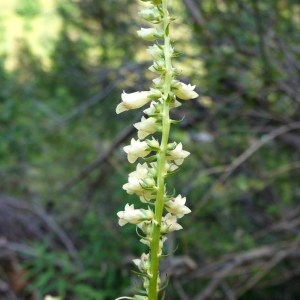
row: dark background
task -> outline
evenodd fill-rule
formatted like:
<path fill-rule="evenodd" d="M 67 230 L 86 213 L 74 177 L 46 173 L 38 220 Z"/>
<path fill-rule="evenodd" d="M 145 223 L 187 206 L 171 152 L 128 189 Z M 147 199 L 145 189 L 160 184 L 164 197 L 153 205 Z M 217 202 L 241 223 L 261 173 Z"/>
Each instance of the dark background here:
<path fill-rule="evenodd" d="M 122 295 L 133 294 L 140 284 L 133 272 L 132 258 L 139 256 L 145 249 L 138 241 L 134 226 L 119 227 L 116 214 L 127 202 L 136 203 L 137 199 L 126 194 L 122 187 L 134 167 L 128 163 L 122 149 L 136 133 L 132 125 L 141 115 L 140 111 L 130 111 L 117 116 L 114 111 L 123 89 L 127 92 L 150 89 L 152 74 L 147 70 L 152 61 L 145 51 L 148 44 L 137 38 L 136 32 L 144 23 L 136 16 L 140 3 L 130 0 L 84 0 L 55 2 L 55 15 L 62 22 L 55 30 L 55 37 L 42 56 L 35 53 L 37 47 L 43 48 L 43 39 L 36 40 L 36 47 L 28 42 L 37 28 L 34 21 L 44 13 L 44 1 L 23 0 L 15 7 L 14 14 L 28 26 L 26 36 L 15 43 L 13 59 L 10 51 L 2 52 L 0 62 L 0 300 L 41 299 L 45 294 L 60 295 L 66 300 L 110 300 Z M 247 300 L 300 300 L 300 243 L 299 239 L 300 211 L 300 109 L 300 5 L 298 0 L 178 0 L 173 2 L 172 14 L 177 17 L 171 30 L 176 50 L 184 53 L 174 64 L 183 71 L 179 79 L 196 85 L 200 98 L 186 102 L 173 113 L 175 118 L 184 120 L 173 129 L 171 139 L 182 142 L 191 155 L 170 182 L 176 185 L 176 192 L 186 196 L 192 212 L 180 221 L 184 229 L 169 237 L 166 250 L 171 254 L 161 265 L 169 284 L 166 294 L 166 300 L 242 299 Z M 54 25 L 50 20 L 44 32 L 53 31 Z M 6 67 L 9 59 L 14 61 L 13 66 Z M 7 26 L 6 35 L 14 28 Z"/>

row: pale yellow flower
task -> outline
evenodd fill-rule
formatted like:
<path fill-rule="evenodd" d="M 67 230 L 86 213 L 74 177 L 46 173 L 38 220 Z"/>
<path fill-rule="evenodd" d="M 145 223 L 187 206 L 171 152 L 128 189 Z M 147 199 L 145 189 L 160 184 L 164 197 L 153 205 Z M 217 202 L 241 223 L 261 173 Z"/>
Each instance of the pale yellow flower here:
<path fill-rule="evenodd" d="M 173 150 L 169 150 L 168 152 L 167 159 L 169 161 L 173 160 L 174 161 L 176 165 L 181 165 L 186 157 L 190 154 L 189 152 L 182 149 L 182 143 L 180 143 L 176 145 L 176 146 Z"/>
<path fill-rule="evenodd" d="M 138 224 L 143 221 L 152 219 L 154 215 L 152 210 L 148 209 L 149 210 L 141 209 L 134 209 L 134 205 L 132 204 L 133 205 L 126 204 L 125 209 L 124 211 L 121 211 L 117 213 L 117 214 L 119 218 L 119 226 L 123 226 L 128 223 L 133 224 Z"/>
<path fill-rule="evenodd" d="M 139 14 L 141 17 L 150 22 L 155 23 L 159 23 L 161 20 L 161 14 L 158 9 L 157 7 L 153 7 L 149 8 L 146 8 L 140 11 Z"/>
<path fill-rule="evenodd" d="M 152 194 L 151 187 L 153 187 L 154 189 L 155 184 L 155 180 L 150 176 L 148 168 L 146 163 L 142 164 L 144 165 L 138 164 L 135 172 L 130 173 L 128 179 L 128 183 L 127 183 L 123 185 L 123 189 L 127 191 L 128 194 L 136 194 L 141 197 L 140 198 L 142 202 L 147 202 L 150 200 L 155 198 L 155 195 Z M 145 189 L 146 186 L 149 189 Z"/>
<path fill-rule="evenodd" d="M 194 90 L 195 89 L 195 85 L 193 86 L 189 84 L 188 85 L 181 82 L 178 82 L 175 87 L 174 93 L 175 91 L 176 96 L 182 100 L 188 100 L 193 99 L 199 96 Z"/>
<path fill-rule="evenodd" d="M 138 128 L 138 138 L 142 140 L 143 139 L 147 137 L 147 136 L 156 132 L 157 131 L 157 127 L 156 118 L 150 117 L 148 118 L 142 117 L 141 122 L 135 123 L 134 126 L 137 130 Z"/>
<path fill-rule="evenodd" d="M 157 30 L 159 29 L 153 28 L 141 28 L 141 29 L 137 31 L 138 36 L 139 36 L 143 39 L 147 41 L 153 41 L 157 39 L 158 38 L 162 37 L 163 33 L 164 32 Z"/>
<path fill-rule="evenodd" d="M 123 92 L 121 96 L 122 100 L 122 101 L 116 108 L 116 113 L 119 114 L 125 111 L 126 111 L 139 108 L 143 106 L 151 100 L 148 96 L 150 92 L 148 91 L 143 91 L 139 92 L 140 91 L 132 93 L 127 93 Z"/>
<path fill-rule="evenodd" d="M 127 154 L 128 161 L 131 163 L 133 163 L 140 157 L 144 157 L 148 155 L 151 151 L 149 149 L 148 145 L 146 141 L 135 140 L 133 137 L 131 140 L 131 144 L 123 148 L 124 150 Z"/>
<path fill-rule="evenodd" d="M 154 60 L 160 59 L 164 56 L 164 52 L 161 46 L 160 48 L 157 44 L 153 44 L 155 45 L 148 47 L 147 52 L 152 56 Z"/>
<path fill-rule="evenodd" d="M 183 217 L 184 215 L 190 213 L 191 211 L 186 205 L 185 207 L 186 198 L 181 196 L 182 195 L 178 195 L 178 196 L 165 203 L 165 207 L 167 211 L 173 214 L 174 214 L 179 218 Z"/>
<path fill-rule="evenodd" d="M 167 214 L 167 215 L 162 218 L 161 229 L 161 233 L 164 234 L 165 234 L 182 229 L 182 227 L 181 225 L 177 223 L 177 217 L 173 215 L 170 213 Z"/>

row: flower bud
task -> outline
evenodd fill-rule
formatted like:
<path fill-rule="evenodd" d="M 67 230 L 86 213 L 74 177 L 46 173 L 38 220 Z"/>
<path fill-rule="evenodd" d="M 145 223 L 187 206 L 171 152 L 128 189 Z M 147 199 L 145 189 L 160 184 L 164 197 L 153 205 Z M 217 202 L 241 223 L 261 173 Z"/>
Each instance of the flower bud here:
<path fill-rule="evenodd" d="M 149 176 L 150 174 L 153 178 L 157 176 L 157 162 L 151 162 L 150 164 L 151 168 L 149 168 Z"/>
<path fill-rule="evenodd" d="M 148 47 L 147 52 L 152 56 L 154 60 L 156 60 L 160 59 L 164 57 L 164 52 L 162 48 L 162 46 L 157 46 L 159 45 L 155 44 L 152 46 Z"/>
<path fill-rule="evenodd" d="M 152 81 L 156 87 L 157 88 L 162 88 L 164 83 L 164 82 L 161 77 L 158 77 L 152 80 Z"/>
<path fill-rule="evenodd" d="M 140 201 L 143 203 L 148 203 L 152 200 L 156 198 L 156 194 L 152 192 L 154 191 L 153 190 L 144 190 L 139 196 Z"/>
<path fill-rule="evenodd" d="M 149 116 L 155 116 L 161 113 L 162 109 L 162 107 L 161 103 L 153 101 L 152 101 L 149 108 L 145 109 L 143 112 Z"/>
<path fill-rule="evenodd" d="M 178 143 L 174 142 L 172 143 L 168 143 L 167 148 L 167 150 L 174 150 L 176 148 L 177 144 Z"/>
<path fill-rule="evenodd" d="M 163 59 L 159 59 L 159 60 L 154 61 L 153 65 L 151 65 L 148 69 L 152 72 L 160 74 L 163 74 L 165 71 L 165 64 Z"/>
<path fill-rule="evenodd" d="M 152 222 L 150 221 L 144 221 L 142 222 L 137 225 L 142 231 L 146 236 L 146 237 L 150 237 L 152 233 Z"/>
<path fill-rule="evenodd" d="M 143 39 L 147 41 L 153 41 L 159 38 L 161 38 L 163 37 L 163 33 L 162 31 L 155 28 L 142 28 L 138 31 L 137 32 L 138 36 L 139 36 Z"/>
<path fill-rule="evenodd" d="M 152 138 L 152 140 L 147 140 L 146 142 L 149 148 L 153 149 L 154 150 L 159 150 L 160 145 L 159 144 L 159 143 L 156 139 Z"/>
<path fill-rule="evenodd" d="M 140 259 L 133 259 L 133 262 L 138 268 L 141 272 L 147 273 L 147 271 L 148 271 L 150 267 L 149 254 L 146 254 L 144 253 L 142 254 Z"/>
<path fill-rule="evenodd" d="M 151 88 L 150 87 L 149 98 L 152 99 L 160 99 L 162 97 L 162 93 L 159 89 Z"/>
<path fill-rule="evenodd" d="M 141 185 L 144 189 L 148 189 L 148 190 L 156 188 L 155 187 L 155 183 L 156 183 L 154 179 L 150 177 L 146 177 L 148 178 L 143 179 L 141 183 Z"/>
<path fill-rule="evenodd" d="M 149 8 L 146 8 L 139 12 L 139 15 L 143 18 L 148 21 L 156 24 L 160 22 L 161 22 L 162 18 L 161 19 L 161 14 L 158 9 L 157 7 L 153 7 Z"/>

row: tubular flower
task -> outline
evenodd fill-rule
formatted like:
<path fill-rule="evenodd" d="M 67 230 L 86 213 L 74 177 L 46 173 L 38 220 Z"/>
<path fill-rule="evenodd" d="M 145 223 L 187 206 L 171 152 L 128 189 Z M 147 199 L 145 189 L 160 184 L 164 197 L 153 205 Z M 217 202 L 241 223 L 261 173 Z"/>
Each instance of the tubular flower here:
<path fill-rule="evenodd" d="M 175 87 L 174 93 L 175 91 L 176 96 L 182 100 L 190 100 L 195 98 L 199 96 L 194 90 L 195 89 L 195 85 L 193 86 L 189 84 L 188 85 L 181 82 L 178 82 Z"/>
<path fill-rule="evenodd" d="M 142 117 L 141 122 L 135 123 L 134 126 L 138 131 L 138 138 L 141 140 L 145 138 L 149 135 L 155 133 L 157 130 L 157 119 L 152 117 L 147 118 L 147 119 L 144 117 Z"/>
<path fill-rule="evenodd" d="M 172 200 L 166 202 L 165 204 L 166 210 L 170 213 L 174 214 L 179 218 L 183 217 L 186 214 L 190 213 L 191 211 L 188 207 L 184 205 L 186 201 L 186 198 L 181 196 L 182 195 L 178 195 L 177 197 L 172 199 Z"/>
<path fill-rule="evenodd" d="M 154 179 L 148 178 L 145 179 L 145 180 L 130 176 L 128 178 L 128 183 L 127 183 L 123 185 L 123 189 L 127 191 L 128 194 L 135 194 L 139 196 L 142 196 L 142 199 L 149 199 L 149 200 L 153 199 L 152 193 L 149 191 L 145 190 L 145 188 L 152 189 L 150 188 L 154 188 L 155 184 L 155 183 Z"/>
<path fill-rule="evenodd" d="M 135 109 L 139 108 L 143 106 L 151 100 L 152 99 L 148 98 L 149 94 L 149 91 L 143 91 L 139 92 L 140 91 L 132 93 L 127 93 L 123 92 L 121 96 L 122 100 L 122 101 L 116 108 L 116 113 L 119 114 L 125 111 L 132 110 L 130 109 Z"/>
<path fill-rule="evenodd" d="M 128 183 L 127 183 L 123 185 L 123 189 L 127 191 L 128 194 L 135 194 L 139 196 L 140 196 L 140 200 L 143 202 L 147 202 L 156 197 L 153 194 L 152 188 L 154 191 L 155 187 L 155 180 L 149 175 L 152 170 L 152 168 L 148 168 L 147 164 L 146 163 L 142 164 L 144 165 L 138 164 L 135 172 L 130 173 L 128 179 Z"/>
<path fill-rule="evenodd" d="M 132 204 L 133 205 L 126 204 L 125 209 L 124 211 L 121 211 L 117 213 L 118 217 L 120 218 L 119 221 L 119 225 L 122 226 L 128 223 L 134 224 L 138 224 L 143 221 L 152 219 L 154 215 L 153 214 L 153 210 L 152 212 L 149 208 L 148 210 L 142 209 L 134 209 L 134 205 Z"/>
<path fill-rule="evenodd" d="M 133 137 L 131 140 L 131 145 L 127 146 L 126 146 L 123 148 L 124 150 L 127 154 L 128 161 L 131 163 L 134 163 L 139 157 L 143 157 L 147 156 L 150 152 L 150 150 L 148 150 L 148 146 L 147 142 L 138 140 L 135 140 Z"/>
<path fill-rule="evenodd" d="M 182 229 L 182 227 L 181 225 L 177 223 L 177 217 L 169 213 L 167 215 L 162 218 L 161 231 L 162 234 L 165 234 Z"/>
<path fill-rule="evenodd" d="M 136 170 L 130 173 L 129 176 L 130 177 L 135 177 L 140 179 L 144 179 L 147 178 L 149 170 L 148 165 L 147 167 L 147 163 L 143 163 L 143 164 L 138 163 L 136 167 Z"/>
<path fill-rule="evenodd" d="M 180 143 L 176 145 L 176 146 L 173 150 L 169 150 L 168 152 L 168 156 L 167 157 L 168 161 L 174 161 L 176 165 L 181 165 L 186 157 L 190 154 L 189 152 L 182 149 L 182 143 Z"/>
<path fill-rule="evenodd" d="M 123 189 L 127 191 L 128 194 L 134 194 L 141 195 L 145 193 L 144 189 L 141 184 L 142 182 L 139 178 L 131 176 L 129 176 L 128 181 L 129 182 L 123 185 Z"/>

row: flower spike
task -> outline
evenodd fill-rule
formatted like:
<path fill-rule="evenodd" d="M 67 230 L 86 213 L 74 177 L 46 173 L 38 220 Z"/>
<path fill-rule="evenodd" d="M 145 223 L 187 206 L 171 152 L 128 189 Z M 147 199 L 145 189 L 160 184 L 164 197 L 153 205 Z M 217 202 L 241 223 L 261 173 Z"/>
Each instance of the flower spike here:
<path fill-rule="evenodd" d="M 139 29 L 137 33 L 139 37 L 154 44 L 148 47 L 147 51 L 154 61 L 148 69 L 157 75 L 152 81 L 152 85 L 148 91 L 129 93 L 122 92 L 122 101 L 116 108 L 117 114 L 130 110 L 140 108 L 149 103 L 148 107 L 143 110 L 144 114 L 139 122 L 133 124 L 137 131 L 138 139 L 132 138 L 130 145 L 123 147 L 130 164 L 141 160 L 145 162 L 138 162 L 135 170 L 128 175 L 128 182 L 123 185 L 123 189 L 130 195 L 136 194 L 142 205 L 147 207 L 136 209 L 133 204 L 126 204 L 124 210 L 117 213 L 120 227 L 129 224 L 136 225 L 136 232 L 141 242 L 149 248 L 148 252 L 143 253 L 140 258 L 134 259 L 133 262 L 138 269 L 135 273 L 143 279 L 143 292 L 132 297 L 122 297 L 117 299 L 150 300 L 157 300 L 162 289 L 160 285 L 159 263 L 162 256 L 164 244 L 169 233 L 183 229 L 177 220 L 192 211 L 186 206 L 186 197 L 168 191 L 166 182 L 169 177 L 179 170 L 184 160 L 190 153 L 184 149 L 181 142 L 169 141 L 171 127 L 180 122 L 170 119 L 170 110 L 181 106 L 180 100 L 186 101 L 198 97 L 194 85 L 182 83 L 176 79 L 178 72 L 172 65 L 172 59 L 178 56 L 172 45 L 170 34 L 172 18 L 168 11 L 167 0 L 141 0 L 148 4 L 139 14 L 143 19 L 150 22 L 152 27 Z"/>

